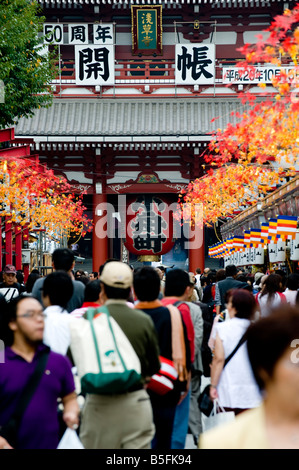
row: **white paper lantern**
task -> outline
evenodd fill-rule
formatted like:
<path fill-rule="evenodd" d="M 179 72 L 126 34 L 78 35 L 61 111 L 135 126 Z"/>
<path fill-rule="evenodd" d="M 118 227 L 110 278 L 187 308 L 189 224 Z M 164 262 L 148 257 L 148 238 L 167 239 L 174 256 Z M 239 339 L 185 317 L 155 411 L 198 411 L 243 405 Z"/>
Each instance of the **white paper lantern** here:
<path fill-rule="evenodd" d="M 275 263 L 277 260 L 277 245 L 274 243 L 269 243 L 268 246 L 269 260 L 271 263 Z"/>
<path fill-rule="evenodd" d="M 264 263 L 264 250 L 262 246 L 257 247 L 259 248 L 255 248 L 255 264 L 258 265 L 263 265 Z"/>
<path fill-rule="evenodd" d="M 277 247 L 276 262 L 284 262 L 286 258 L 286 242 L 280 239 L 278 239 L 277 243 Z"/>
<path fill-rule="evenodd" d="M 294 241 L 292 238 L 290 247 L 291 248 L 290 253 L 290 259 L 294 261 L 299 261 L 299 231 L 297 234 L 296 232 L 296 237 Z"/>

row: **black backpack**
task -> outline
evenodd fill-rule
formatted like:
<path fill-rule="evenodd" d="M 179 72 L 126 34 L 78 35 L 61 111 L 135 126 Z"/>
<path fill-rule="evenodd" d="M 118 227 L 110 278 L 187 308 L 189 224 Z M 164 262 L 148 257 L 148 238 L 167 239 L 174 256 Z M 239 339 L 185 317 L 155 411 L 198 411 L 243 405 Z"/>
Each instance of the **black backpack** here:
<path fill-rule="evenodd" d="M 207 304 L 200 302 L 194 302 L 200 307 L 202 311 L 203 325 L 203 337 L 201 349 L 202 356 L 203 372 L 204 377 L 210 377 L 210 365 L 212 361 L 212 352 L 208 344 L 213 324 L 213 315 L 212 311 Z"/>

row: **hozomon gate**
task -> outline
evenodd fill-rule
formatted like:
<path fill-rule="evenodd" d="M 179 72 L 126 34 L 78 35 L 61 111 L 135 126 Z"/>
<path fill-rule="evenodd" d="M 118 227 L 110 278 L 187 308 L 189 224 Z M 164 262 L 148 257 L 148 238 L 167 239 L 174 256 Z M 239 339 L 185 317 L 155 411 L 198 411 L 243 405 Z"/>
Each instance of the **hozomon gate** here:
<path fill-rule="evenodd" d="M 211 133 L 237 119 L 232 114 L 243 109 L 238 96 L 238 91 L 246 89 L 257 95 L 261 91 L 254 82 L 236 83 L 229 87 L 227 78 L 234 74 L 236 63 L 242 56 L 238 49 L 247 42 L 256 42 L 255 36 L 269 26 L 274 16 L 282 13 L 287 3 L 279 0 L 196 0 L 156 0 L 151 1 L 107 0 L 40 0 L 49 33 L 57 42 L 59 50 L 59 76 L 53 82 L 54 102 L 50 108 L 37 110 L 33 118 L 20 120 L 16 127 L 16 136 L 19 142 L 29 139 L 32 151 L 39 154 L 41 163 L 45 163 L 58 174 L 62 174 L 80 191 L 85 190 L 90 199 L 94 228 L 92 235 L 93 270 L 97 270 L 107 257 L 125 256 L 127 234 L 120 226 L 125 206 L 132 196 L 149 200 L 149 196 L 165 198 L 171 204 L 176 202 L 181 191 L 193 180 L 204 175 L 208 168 L 204 164 L 203 155 L 211 138 Z M 203 269 L 205 262 L 205 248 L 203 230 L 197 230 L 200 243 L 188 248 L 189 271 L 194 271 L 197 266 Z M 96 227 L 106 230 L 105 216 L 111 231 L 117 225 L 117 244 L 112 236 L 98 236 Z M 145 28 L 138 37 L 138 28 L 143 28 L 144 14 L 155 15 L 147 17 L 155 33 L 151 38 Z M 272 85 L 268 81 L 263 92 L 273 93 Z M 132 6 L 140 10 L 134 17 Z M 139 243 L 139 247 L 147 249 L 149 245 Z M 190 241 L 190 235 L 185 233 L 185 242 Z M 297 3 L 289 1 L 290 8 Z"/>

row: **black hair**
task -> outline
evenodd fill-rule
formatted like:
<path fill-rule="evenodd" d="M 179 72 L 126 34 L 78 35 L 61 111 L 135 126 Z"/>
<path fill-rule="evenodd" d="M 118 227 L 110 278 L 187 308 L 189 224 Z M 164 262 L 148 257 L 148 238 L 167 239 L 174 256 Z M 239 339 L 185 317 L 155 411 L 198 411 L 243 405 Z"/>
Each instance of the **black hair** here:
<path fill-rule="evenodd" d="M 226 277 L 232 276 L 233 277 L 238 273 L 237 269 L 235 265 L 227 265 L 225 269 L 226 273 Z"/>
<path fill-rule="evenodd" d="M 28 276 L 25 287 L 27 293 L 31 293 L 36 280 L 40 278 L 42 276 L 38 273 L 34 272 L 33 274 L 33 272 Z"/>
<path fill-rule="evenodd" d="M 281 269 L 277 269 L 274 273 L 280 276 L 281 276 L 281 284 L 279 290 L 279 292 L 284 292 L 284 291 L 286 287 L 287 275 L 285 271 Z"/>
<path fill-rule="evenodd" d="M 33 270 L 32 268 L 31 274 L 37 274 L 41 275 L 40 271 L 36 268 L 34 268 Z"/>
<path fill-rule="evenodd" d="M 216 281 L 216 273 L 214 271 L 210 271 L 207 276 L 207 281 L 208 285 L 211 284 L 215 283 Z"/>
<path fill-rule="evenodd" d="M 84 276 L 85 274 L 85 272 L 84 271 L 80 269 L 76 269 L 75 272 L 75 279 L 78 272 L 79 274 L 80 272 L 80 276 Z"/>
<path fill-rule="evenodd" d="M 220 268 L 216 273 L 215 282 L 218 282 L 225 279 L 226 277 L 226 270 L 222 268 Z"/>
<path fill-rule="evenodd" d="M 81 282 L 86 286 L 91 282 L 89 277 L 84 274 L 82 276 L 81 274 L 81 278 L 80 276 L 77 280 Z"/>
<path fill-rule="evenodd" d="M 286 284 L 286 287 L 291 290 L 298 290 L 299 286 L 299 274 L 295 273 L 293 273 L 288 276 Z"/>
<path fill-rule="evenodd" d="M 84 294 L 84 301 L 87 302 L 93 302 L 98 301 L 101 290 L 101 282 L 98 280 L 92 280 L 94 281 L 90 281 L 86 286 Z"/>
<path fill-rule="evenodd" d="M 49 296 L 49 298 L 51 305 L 57 305 L 66 310 L 67 305 L 73 294 L 73 284 L 71 279 L 69 275 L 64 271 L 56 271 L 46 276 L 42 288 L 44 296 Z"/>
<path fill-rule="evenodd" d="M 166 271 L 165 267 L 163 266 L 157 266 L 158 269 L 164 272 Z"/>
<path fill-rule="evenodd" d="M 269 301 L 274 297 L 275 293 L 280 292 L 281 285 L 282 281 L 282 277 L 278 274 L 274 273 L 276 274 L 271 274 L 267 276 L 263 283 L 263 289 L 261 293 L 261 297 L 267 294 L 268 294 L 268 301 Z"/>
<path fill-rule="evenodd" d="M 134 275 L 133 285 L 138 300 L 143 301 L 152 301 L 157 299 L 159 295 L 160 289 L 160 278 L 158 272 L 154 268 L 149 266 L 145 266 L 137 270 L 137 271 Z"/>
<path fill-rule="evenodd" d="M 24 276 L 22 271 L 20 270 L 18 270 L 16 274 L 17 282 L 20 284 L 24 284 Z"/>
<path fill-rule="evenodd" d="M 20 294 L 19 296 L 13 298 L 10 302 L 6 302 L 5 299 L 3 305 L 1 301 L 0 307 L 1 311 L 0 318 L 0 339 L 4 341 L 5 346 L 10 346 L 13 344 L 14 336 L 13 331 L 9 327 L 9 323 L 15 321 L 18 307 L 19 303 L 24 299 L 33 298 L 36 300 L 33 296 L 24 294 Z"/>
<path fill-rule="evenodd" d="M 261 373 L 262 371 L 266 372 L 268 377 L 272 378 L 276 364 L 283 355 L 291 346 L 293 340 L 299 338 L 299 308 L 291 306 L 287 304 L 281 304 L 280 307 L 272 311 L 270 315 L 262 318 L 250 325 L 247 331 L 247 346 L 249 358 L 255 379 L 260 389 L 264 390 L 266 385 Z"/>
<path fill-rule="evenodd" d="M 131 288 L 129 287 L 124 289 L 122 288 L 108 286 L 107 284 L 103 283 L 102 283 L 105 293 L 108 299 L 124 300 L 128 300 L 129 297 L 131 292 Z"/>
<path fill-rule="evenodd" d="M 99 275 L 101 275 L 104 267 L 105 265 L 106 264 L 102 264 L 101 266 L 100 264 L 99 271 Z"/>
<path fill-rule="evenodd" d="M 185 271 L 177 268 L 169 270 L 166 274 L 164 296 L 170 296 L 181 297 L 185 292 L 186 288 L 191 285 L 190 284 L 189 274 Z"/>
<path fill-rule="evenodd" d="M 73 251 L 69 249 L 65 248 L 59 248 L 54 251 L 52 255 L 52 259 L 55 269 L 55 270 L 70 271 L 72 266 L 75 259 Z"/>

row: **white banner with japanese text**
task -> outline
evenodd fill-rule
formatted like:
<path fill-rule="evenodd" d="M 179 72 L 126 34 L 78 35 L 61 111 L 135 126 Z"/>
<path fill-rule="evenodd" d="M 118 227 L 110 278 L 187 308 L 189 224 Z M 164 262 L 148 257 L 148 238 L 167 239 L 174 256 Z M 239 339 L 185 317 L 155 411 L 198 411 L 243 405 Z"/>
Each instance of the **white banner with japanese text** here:
<path fill-rule="evenodd" d="M 113 85 L 115 80 L 114 63 L 114 45 L 97 45 L 79 46 L 75 46 L 75 62 L 76 84 L 79 85 Z"/>
<path fill-rule="evenodd" d="M 215 44 L 207 44 L 203 43 L 197 44 L 176 44 L 175 51 L 175 83 L 178 85 L 192 85 L 196 84 L 203 85 L 214 84 L 215 78 Z"/>
<path fill-rule="evenodd" d="M 299 70 L 297 70 L 293 67 L 274 67 L 276 66 L 268 67 L 257 67 L 253 66 L 246 69 L 239 67 L 224 67 L 222 74 L 223 83 L 238 84 L 246 84 L 271 83 L 273 78 L 279 78 L 282 71 L 287 75 L 290 81 L 294 79 L 294 78 L 299 79 Z"/>

